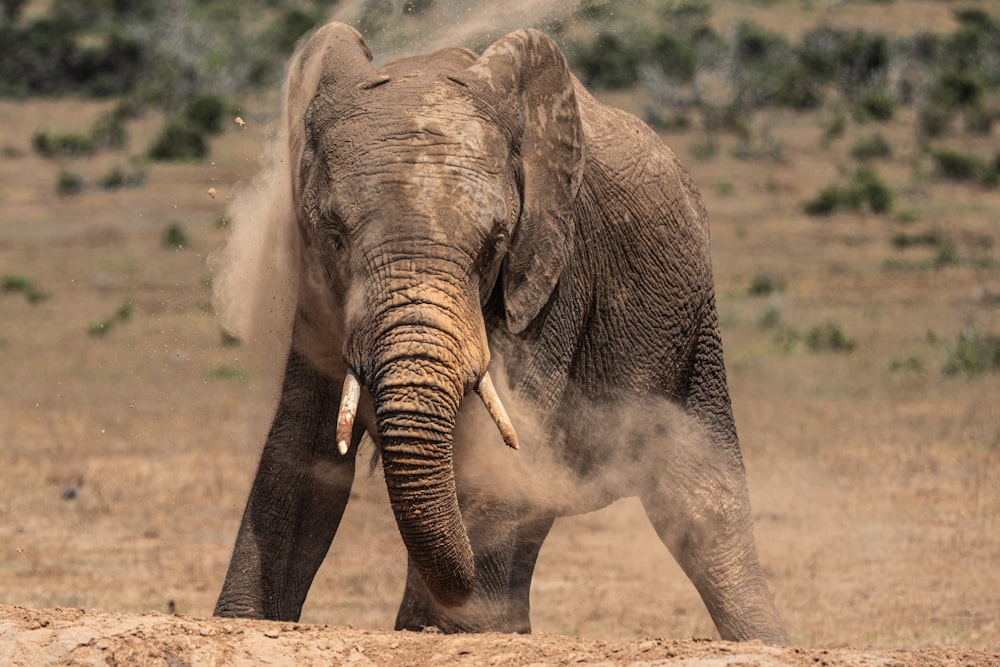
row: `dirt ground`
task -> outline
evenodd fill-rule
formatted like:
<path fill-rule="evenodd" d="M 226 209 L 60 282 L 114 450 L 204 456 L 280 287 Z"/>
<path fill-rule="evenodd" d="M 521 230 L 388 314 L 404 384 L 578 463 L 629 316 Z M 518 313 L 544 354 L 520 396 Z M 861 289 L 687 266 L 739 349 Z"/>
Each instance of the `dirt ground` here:
<path fill-rule="evenodd" d="M 926 156 L 915 146 L 912 110 L 904 109 L 890 124 L 854 125 L 827 148 L 820 140 L 828 116 L 774 112 L 754 119 L 755 153 L 734 136 L 691 132 L 666 137 L 702 186 L 713 222 L 713 253 L 732 395 L 745 456 L 761 560 L 796 648 L 718 643 L 704 605 L 650 528 L 636 500 L 625 499 L 600 512 L 559 521 L 542 551 L 532 589 L 533 637 L 389 633 L 403 586 L 404 554 L 380 477 L 361 468 L 344 522 L 306 603 L 301 624 L 269 624 L 210 619 L 273 405 L 275 387 L 246 347 L 226 345 L 213 312 L 206 257 L 225 235 L 216 223 L 239 186 L 253 176 L 276 109 L 270 97 L 239 110 L 249 128 L 232 127 L 213 143 L 211 160 L 201 165 L 146 165 L 146 185 L 109 192 L 95 185 L 103 174 L 142 152 L 161 120 L 152 114 L 131 123 L 128 149 L 85 159 L 42 160 L 30 148 L 35 131 L 85 132 L 107 105 L 89 102 L 0 102 L 0 275 L 25 277 L 47 297 L 30 301 L 22 290 L 0 292 L 0 605 L 0 664 L 379 664 L 513 664 L 868 665 L 1000 665 L 1000 373 L 966 377 L 941 372 L 961 331 L 1000 335 L 1000 277 L 996 255 L 1000 231 L 1000 191 L 935 181 Z M 894 145 L 893 158 L 878 169 L 897 191 L 896 216 L 842 214 L 819 220 L 802 215 L 801 202 L 836 180 L 855 140 L 878 130 Z M 810 350 L 808 330 L 830 323 L 855 343 L 852 351 Z M 950 242 L 948 261 L 940 261 L 941 248 L 894 243 L 892 239 L 936 230 Z M 88 186 L 78 195 L 57 197 L 54 186 L 61 171 L 79 172 Z M 163 246 L 163 230 L 176 222 L 189 236 L 183 248 Z M 780 288 L 766 297 L 749 293 L 762 276 Z M 957 136 L 952 145 L 979 150 L 985 139 Z M 697 159 L 709 137 L 718 144 L 714 157 Z M 87 333 L 100 322 L 111 322 L 102 335 Z M 641 111 L 642 99 L 618 100 Z"/>

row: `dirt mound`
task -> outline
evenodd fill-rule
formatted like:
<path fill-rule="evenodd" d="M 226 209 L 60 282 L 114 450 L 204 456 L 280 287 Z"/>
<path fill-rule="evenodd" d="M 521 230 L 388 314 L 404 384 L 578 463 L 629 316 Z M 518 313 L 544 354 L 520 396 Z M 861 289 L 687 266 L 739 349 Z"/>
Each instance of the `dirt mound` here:
<path fill-rule="evenodd" d="M 396 666 L 422 664 L 475 665 L 581 664 L 678 665 L 697 667 L 796 665 L 882 665 L 898 667 L 932 665 L 1000 665 L 1000 656 L 961 648 L 939 648 L 910 651 L 884 651 L 841 649 L 803 649 L 699 640 L 679 641 L 652 639 L 622 643 L 546 635 L 452 635 L 364 631 L 341 627 L 150 614 L 130 615 L 78 610 L 35 610 L 0 605 L 0 664 L 14 667 L 47 664 L 98 665 L 337 665 L 367 665 Z"/>

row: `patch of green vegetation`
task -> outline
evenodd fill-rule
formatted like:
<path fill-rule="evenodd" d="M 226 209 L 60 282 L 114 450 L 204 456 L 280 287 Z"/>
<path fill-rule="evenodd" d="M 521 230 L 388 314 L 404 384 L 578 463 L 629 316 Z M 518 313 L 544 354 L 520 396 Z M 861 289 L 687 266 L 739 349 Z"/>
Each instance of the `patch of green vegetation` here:
<path fill-rule="evenodd" d="M 860 139 L 852 147 L 851 154 L 854 159 L 861 161 L 866 161 L 878 159 L 885 159 L 891 157 L 892 151 L 891 147 L 887 140 L 878 132 Z"/>
<path fill-rule="evenodd" d="M 114 190 L 122 188 L 137 187 L 144 185 L 147 177 L 145 171 L 140 170 L 134 171 L 129 171 L 117 165 L 109 171 L 98 181 L 98 185 L 104 189 L 109 190 Z"/>
<path fill-rule="evenodd" d="M 88 334 L 92 337 L 103 337 L 112 331 L 117 324 L 130 321 L 133 314 L 134 307 L 133 300 L 126 298 L 111 315 L 100 321 L 91 324 L 88 328 Z"/>
<path fill-rule="evenodd" d="M 758 325 L 761 329 L 775 329 L 781 324 L 781 310 L 776 304 L 770 304 L 765 310 L 761 316 Z"/>
<path fill-rule="evenodd" d="M 239 366 L 229 365 L 219 365 L 209 370 L 207 374 L 207 378 L 222 380 L 232 380 L 240 382 L 244 382 L 248 379 L 249 375 L 247 371 Z"/>
<path fill-rule="evenodd" d="M 900 249 L 925 246 L 930 247 L 942 247 L 946 245 L 950 242 L 939 229 L 934 228 L 926 231 L 914 233 L 907 233 L 901 232 L 894 234 L 891 240 L 893 247 Z"/>
<path fill-rule="evenodd" d="M 184 120 L 176 120 L 168 122 L 150 148 L 148 154 L 151 159 L 159 161 L 198 161 L 204 158 L 208 152 L 208 145 L 204 133 Z"/>
<path fill-rule="evenodd" d="M 164 229 L 161 236 L 161 242 L 164 247 L 177 249 L 181 249 L 190 245 L 190 241 L 188 235 L 181 223 L 174 222 L 167 225 Z"/>
<path fill-rule="evenodd" d="M 784 287 L 783 281 L 768 272 L 759 272 L 753 277 L 747 291 L 750 296 L 767 296 L 782 290 Z"/>
<path fill-rule="evenodd" d="M 875 89 L 867 92 L 859 99 L 855 107 L 855 116 L 860 120 L 888 121 L 893 118 L 896 107 L 896 100 L 892 93 L 884 89 Z"/>
<path fill-rule="evenodd" d="M 64 170 L 60 172 L 57 178 L 55 190 L 59 196 L 66 196 L 78 194 L 83 190 L 85 186 L 84 181 L 81 175 L 77 173 Z"/>
<path fill-rule="evenodd" d="M 237 347 L 241 344 L 241 340 L 236 336 L 223 329 L 221 332 L 220 340 L 222 346 L 228 348 Z"/>
<path fill-rule="evenodd" d="M 854 171 L 847 184 L 834 184 L 821 191 L 815 198 L 804 203 L 803 209 L 810 216 L 826 216 L 842 210 L 855 211 L 870 211 L 876 214 L 885 214 L 891 211 L 895 196 L 893 189 L 872 169 L 862 168 Z"/>
<path fill-rule="evenodd" d="M 946 148 L 931 151 L 936 174 L 943 179 L 958 182 L 972 182 L 987 186 L 995 185 L 998 175 L 1000 160 L 991 165 L 984 159 L 976 155 Z"/>
<path fill-rule="evenodd" d="M 762 327 L 775 329 L 773 340 L 778 349 L 785 353 L 793 353 L 801 342 L 809 353 L 849 353 L 854 351 L 857 346 L 856 340 L 848 336 L 838 323 L 832 322 L 814 325 L 803 333 L 793 327 L 779 325 L 780 314 L 776 313 L 772 315 L 765 314 L 767 319 L 767 326 L 762 319 Z"/>
<path fill-rule="evenodd" d="M 804 339 L 807 349 L 812 352 L 851 352 L 856 348 L 857 342 L 845 334 L 839 325 L 833 322 L 828 322 L 813 326 L 806 334 Z"/>
<path fill-rule="evenodd" d="M 957 337 L 949 343 L 946 360 L 942 369 L 946 375 L 956 375 L 969 379 L 982 374 L 1000 371 L 1000 335 L 982 333 L 974 328 L 968 328 L 961 331 Z"/>
<path fill-rule="evenodd" d="M 24 276 L 19 274 L 5 274 L 0 281 L 0 291 L 7 293 L 19 293 L 23 295 L 30 304 L 35 305 L 49 298 L 49 295 L 37 287 L 31 280 Z"/>
<path fill-rule="evenodd" d="M 69 156 L 74 157 L 84 156 L 92 154 L 95 149 L 93 140 L 87 135 L 76 133 L 50 134 L 46 132 L 37 132 L 32 139 L 32 148 L 39 155 L 46 158 L 52 158 Z"/>

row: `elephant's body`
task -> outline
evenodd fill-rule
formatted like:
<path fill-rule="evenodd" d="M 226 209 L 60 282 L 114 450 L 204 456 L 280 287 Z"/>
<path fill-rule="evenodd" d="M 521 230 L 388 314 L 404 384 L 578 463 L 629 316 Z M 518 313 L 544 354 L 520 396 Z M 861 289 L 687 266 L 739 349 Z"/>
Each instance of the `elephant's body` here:
<path fill-rule="evenodd" d="M 669 149 L 640 120 L 594 100 L 568 72 L 556 47 L 538 32 L 513 33 L 481 56 L 458 48 L 392 63 L 375 72 L 359 35 L 334 24 L 313 36 L 291 67 L 287 106 L 292 186 L 301 235 L 298 304 L 282 395 L 216 613 L 294 620 L 336 530 L 349 494 L 358 440 L 366 429 L 380 448 L 394 510 L 411 558 L 407 586 L 396 624 L 401 628 L 527 631 L 531 574 L 542 543 L 556 515 L 593 510 L 621 496 L 639 495 L 657 531 L 699 589 L 724 638 L 784 640 L 785 635 L 757 563 L 743 469 L 730 408 L 712 284 L 707 214 L 692 180 Z M 482 432 L 468 426 L 475 405 L 461 398 L 485 376 L 488 365 L 508 379 L 507 404 L 517 406 L 512 422 L 526 437 L 522 452 L 485 456 Z M 356 376 L 366 389 L 344 457 L 336 453 L 340 383 Z M 499 485 L 484 483 L 484 468 L 517 458 L 521 473 Z M 550 475 L 573 481 L 572 494 L 538 495 Z"/>

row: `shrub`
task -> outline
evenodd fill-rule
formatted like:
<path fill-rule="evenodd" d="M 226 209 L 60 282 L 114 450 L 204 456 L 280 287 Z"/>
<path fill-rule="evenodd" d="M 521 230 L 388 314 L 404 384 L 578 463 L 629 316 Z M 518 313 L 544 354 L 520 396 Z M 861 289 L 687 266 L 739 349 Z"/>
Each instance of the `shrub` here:
<path fill-rule="evenodd" d="M 102 337 L 108 334 L 117 324 L 129 321 L 133 315 L 134 305 L 131 299 L 126 298 L 114 312 L 114 313 L 105 319 L 92 324 L 88 328 L 88 335 L 95 337 Z"/>
<path fill-rule="evenodd" d="M 831 351 L 836 352 L 852 352 L 856 347 L 856 341 L 848 337 L 836 323 L 829 322 L 814 326 L 809 330 L 805 337 L 805 342 L 808 349 L 813 352 Z"/>
<path fill-rule="evenodd" d="M 942 136 L 948 132 L 952 120 L 953 114 L 952 110 L 944 106 L 933 104 L 929 104 L 920 108 L 918 112 L 918 127 L 920 135 L 926 138 L 936 138 Z"/>
<path fill-rule="evenodd" d="M 753 278 L 748 288 L 748 294 L 752 296 L 766 296 L 782 289 L 783 285 L 781 280 L 769 273 L 758 273 Z"/>
<path fill-rule="evenodd" d="M 186 104 L 183 113 L 183 118 L 192 129 L 203 134 L 219 134 L 223 128 L 223 120 L 227 106 L 219 96 L 211 94 L 203 94 L 194 98 Z"/>
<path fill-rule="evenodd" d="M 891 93 L 882 89 L 876 89 L 868 92 L 861 97 L 856 107 L 856 114 L 860 120 L 888 121 L 894 116 L 896 102 Z"/>
<path fill-rule="evenodd" d="M 49 295 L 36 287 L 34 283 L 26 277 L 18 274 L 5 274 L 0 281 L 0 289 L 5 293 L 19 293 L 23 294 L 27 301 L 33 305 L 40 303 L 49 297 Z"/>
<path fill-rule="evenodd" d="M 948 242 L 944 235 L 937 228 L 920 233 L 910 234 L 902 233 L 898 233 L 893 236 L 891 242 L 893 246 L 898 249 L 904 249 L 921 246 L 942 247 Z"/>
<path fill-rule="evenodd" d="M 941 177 L 947 180 L 962 182 L 976 181 L 981 182 L 987 177 L 989 170 L 985 161 L 978 156 L 950 149 L 940 149 L 930 153 L 935 165 L 935 172 Z"/>
<path fill-rule="evenodd" d="M 86 135 L 76 133 L 60 134 L 51 135 L 44 132 L 34 134 L 32 141 L 33 150 L 41 156 L 47 158 L 66 156 L 80 156 L 89 155 L 94 152 L 94 141 Z"/>
<path fill-rule="evenodd" d="M 949 70 L 941 73 L 933 84 L 929 92 L 929 98 L 933 103 L 948 108 L 968 108 L 981 106 L 985 91 L 985 84 L 980 74 L 973 70 L 961 69 L 963 70 Z"/>
<path fill-rule="evenodd" d="M 949 346 L 943 372 L 947 375 L 959 375 L 966 378 L 971 378 L 986 373 L 1000 371 L 1000 335 L 983 334 L 973 328 L 963 330 Z"/>
<path fill-rule="evenodd" d="M 137 187 L 143 185 L 146 180 L 146 173 L 142 171 L 138 171 L 128 172 L 119 166 L 115 166 L 98 181 L 99 186 L 105 189 L 112 190 L 127 187 Z"/>
<path fill-rule="evenodd" d="M 833 185 L 821 191 L 817 197 L 804 203 L 803 208 L 808 215 L 815 216 L 829 215 L 838 210 L 869 210 L 874 213 L 881 214 L 890 212 L 894 202 L 894 192 L 874 170 L 863 168 L 855 171 L 850 180 L 845 186 Z"/>
<path fill-rule="evenodd" d="M 167 161 L 199 161 L 207 155 L 208 149 L 203 131 L 182 120 L 175 120 L 168 123 L 149 150 L 149 157 L 154 160 Z"/>
<path fill-rule="evenodd" d="M 82 176 L 76 173 L 67 171 L 61 171 L 57 178 L 56 187 L 57 194 L 61 196 L 67 196 L 77 194 L 84 189 L 84 182 Z"/>
<path fill-rule="evenodd" d="M 171 223 L 164 229 L 161 237 L 162 245 L 168 248 L 176 248 L 181 249 L 189 245 L 189 238 L 181 223 Z"/>
<path fill-rule="evenodd" d="M 853 146 L 851 153 L 852 157 L 858 160 L 864 161 L 882 158 L 887 158 L 891 156 L 891 147 L 884 137 L 877 133 L 861 139 Z"/>
<path fill-rule="evenodd" d="M 866 205 L 876 214 L 888 213 L 892 207 L 894 199 L 894 191 L 874 171 L 867 169 L 859 169 L 853 176 L 849 189 L 851 201 L 856 203 L 855 208 L 862 208 Z"/>
<path fill-rule="evenodd" d="M 842 188 L 835 185 L 827 187 L 823 190 L 814 198 L 806 202 L 803 206 L 804 212 L 811 216 L 824 216 L 833 214 L 836 210 L 844 205 L 844 198 Z"/>

